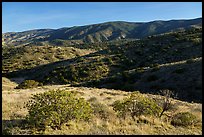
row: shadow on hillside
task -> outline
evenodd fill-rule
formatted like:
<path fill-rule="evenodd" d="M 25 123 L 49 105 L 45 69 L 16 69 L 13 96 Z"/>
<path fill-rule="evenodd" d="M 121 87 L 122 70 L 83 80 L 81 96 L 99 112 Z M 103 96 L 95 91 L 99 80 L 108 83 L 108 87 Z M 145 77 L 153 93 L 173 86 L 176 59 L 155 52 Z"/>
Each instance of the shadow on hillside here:
<path fill-rule="evenodd" d="M 42 77 L 45 76 L 49 74 L 52 70 L 58 68 L 56 67 L 68 66 L 69 64 L 73 64 L 77 62 L 81 59 L 83 60 L 84 59 L 89 60 L 89 56 L 91 58 L 100 55 L 104 56 L 102 55 L 112 54 L 107 51 L 107 49 L 103 49 L 83 56 L 79 56 L 74 58 L 58 61 L 46 64 L 36 66 L 32 68 L 28 69 L 23 69 L 11 72 L 6 73 L 2 73 L 2 76 L 7 78 L 13 82 L 14 82 L 18 84 L 22 83 L 23 81 L 27 79 L 40 81 L 44 78 Z M 114 46 L 113 46 L 109 48 L 114 48 Z M 59 84 L 60 83 L 55 83 L 55 84 Z M 112 70 L 109 71 L 112 72 Z M 52 83 L 53 84 L 54 86 L 54 83 Z"/>
<path fill-rule="evenodd" d="M 2 120 L 2 126 L 3 130 L 5 128 L 11 127 L 9 128 L 14 127 L 23 127 L 23 124 L 26 124 L 26 120 L 24 119 L 12 119 L 10 120 Z"/>
<path fill-rule="evenodd" d="M 14 119 L 10 120 L 2 120 L 2 134 L 5 135 L 28 135 L 32 134 L 32 130 L 29 127 L 29 125 L 25 119 Z"/>
<path fill-rule="evenodd" d="M 92 57 L 98 54 L 106 54 L 106 51 L 104 50 L 100 50 L 95 52 L 87 55 L 77 57 L 65 60 L 58 61 L 42 65 L 39 65 L 29 69 L 23 69 L 11 72 L 6 73 L 2 73 L 2 77 L 6 77 L 7 78 L 13 82 L 19 84 L 25 80 L 28 79 L 33 79 L 38 80 L 42 79 L 42 76 L 44 76 L 48 74 L 54 69 L 61 66 L 67 66 L 69 64 L 76 63 L 79 59 L 84 58 Z"/>
<path fill-rule="evenodd" d="M 19 77 L 17 78 L 10 78 L 9 80 L 18 84 L 22 83 L 25 79 L 24 77 Z"/>

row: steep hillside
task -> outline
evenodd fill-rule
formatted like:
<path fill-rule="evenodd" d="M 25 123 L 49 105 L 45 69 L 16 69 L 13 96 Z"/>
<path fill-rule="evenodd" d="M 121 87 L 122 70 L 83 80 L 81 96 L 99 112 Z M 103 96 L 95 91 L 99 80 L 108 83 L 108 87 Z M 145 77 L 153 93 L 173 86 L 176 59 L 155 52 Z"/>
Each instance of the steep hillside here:
<path fill-rule="evenodd" d="M 196 58 L 198 59 L 177 62 L 159 65 L 156 66 L 151 68 L 145 67 L 142 69 L 136 69 L 125 71 L 123 71 L 121 75 L 115 75 L 109 78 L 102 79 L 99 81 L 92 81 L 89 83 L 84 83 L 79 86 L 87 86 L 100 87 L 112 89 L 119 89 L 128 91 L 132 91 L 139 90 L 146 93 L 150 93 L 157 94 L 159 90 L 165 89 L 169 89 L 175 91 L 175 95 L 176 95 L 178 99 L 186 101 L 202 102 L 202 95 L 201 97 L 202 89 L 202 76 L 200 75 L 202 72 L 202 58 Z"/>
<path fill-rule="evenodd" d="M 11 32 L 2 34 L 2 41 L 5 43 L 2 45 L 26 45 L 33 42 L 34 41 L 50 41 L 58 39 L 67 40 L 68 40 L 69 44 L 76 44 L 91 43 L 108 41 L 113 40 L 128 39 L 135 38 L 133 39 L 143 38 L 152 35 L 164 33 L 179 30 L 183 30 L 188 29 L 192 27 L 202 27 L 202 18 L 196 18 L 198 19 L 184 20 L 180 20 L 160 21 L 156 21 L 144 23 L 124 22 L 123 21 L 109 22 L 84 26 L 77 26 L 69 28 L 51 29 L 45 29 L 33 30 L 21 32 Z"/>
<path fill-rule="evenodd" d="M 178 94 L 179 99 L 191 101 L 196 101 L 200 102 L 202 89 L 200 81 L 202 81 L 201 76 L 202 42 L 202 29 L 192 29 L 187 31 L 174 32 L 166 34 L 162 34 L 157 36 L 151 36 L 142 40 L 129 42 L 125 44 L 113 46 L 115 45 L 110 46 L 106 49 L 102 50 L 83 56 L 41 66 L 28 70 L 24 70 L 11 73 L 8 76 L 12 77 L 17 76 L 22 76 L 42 82 L 45 84 L 70 84 L 97 87 L 102 87 L 128 90 L 138 90 L 156 93 L 161 89 L 167 88 L 176 91 Z M 191 92 L 195 90 L 196 94 Z"/>

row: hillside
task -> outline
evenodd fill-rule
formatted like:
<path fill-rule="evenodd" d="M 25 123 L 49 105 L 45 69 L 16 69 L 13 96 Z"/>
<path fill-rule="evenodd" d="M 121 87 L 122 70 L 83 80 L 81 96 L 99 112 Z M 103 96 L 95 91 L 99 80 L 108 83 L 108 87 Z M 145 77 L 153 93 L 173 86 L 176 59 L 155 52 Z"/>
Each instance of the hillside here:
<path fill-rule="evenodd" d="M 6 73 L 18 70 L 24 69 L 28 69 L 36 67 L 36 66 L 48 64 L 50 63 L 59 61 L 73 58 L 79 56 L 85 55 L 95 51 L 96 50 L 86 49 L 80 49 L 72 47 L 63 47 L 49 46 L 45 46 L 34 45 L 30 46 L 26 46 L 8 47 L 3 47 L 2 54 L 2 73 Z"/>
<path fill-rule="evenodd" d="M 2 130 L 3 134 L 18 135 L 37 135 L 41 134 L 46 135 L 54 135 L 58 134 L 63 135 L 68 134 L 74 135 L 79 134 L 84 135 L 88 135 L 92 134 L 97 135 L 129 135 L 133 134 L 138 135 L 202 135 L 202 104 L 194 103 L 189 103 L 173 99 L 172 98 L 172 103 L 174 107 L 165 113 L 172 115 L 181 112 L 190 112 L 194 114 L 199 120 L 199 121 L 196 125 L 188 127 L 178 126 L 173 126 L 170 122 L 171 118 L 168 118 L 165 114 L 162 118 L 158 118 L 147 116 L 139 116 L 139 122 L 133 121 L 129 116 L 125 119 L 118 118 L 116 114 L 113 110 L 112 105 L 116 100 L 122 100 L 132 93 L 119 90 L 101 89 L 96 88 L 74 87 L 69 87 L 69 85 L 52 85 L 29 89 L 14 89 L 15 87 L 14 85 L 12 89 L 9 88 L 12 87 L 8 81 L 3 81 L 3 85 L 9 85 L 2 92 Z M 73 120 L 63 125 L 62 130 L 54 130 L 48 127 L 44 132 L 36 131 L 31 128 L 25 124 L 25 117 L 28 113 L 28 110 L 24 107 L 26 102 L 28 102 L 29 98 L 34 94 L 47 92 L 50 90 L 58 90 L 56 89 L 65 90 L 68 92 L 77 92 L 77 95 L 84 98 L 88 101 L 92 103 L 97 105 L 97 111 L 94 115 L 90 122 L 86 122 L 82 121 L 77 122 Z M 162 96 L 149 94 L 143 94 L 139 93 L 139 94 L 149 98 L 153 98 L 158 100 L 162 100 Z"/>
<path fill-rule="evenodd" d="M 102 24 L 97 24 L 82 26 L 77 26 L 69 28 L 51 29 L 44 29 L 32 30 L 21 32 L 13 32 L 3 33 L 2 36 L 3 45 L 15 45 L 13 46 L 20 45 L 25 45 L 35 42 L 33 41 L 37 42 L 42 41 L 40 42 L 50 41 L 58 39 L 64 40 L 68 40 L 68 43 L 72 45 L 77 44 L 91 43 L 109 41 L 113 40 L 128 39 L 138 39 L 146 37 L 152 35 L 160 34 L 173 31 L 182 30 L 188 29 L 194 27 L 192 28 L 202 27 L 202 18 L 196 18 L 198 19 L 184 20 L 177 20 L 163 21 L 143 22 L 139 23 L 135 22 L 127 22 L 121 21 L 101 23 Z"/>
<path fill-rule="evenodd" d="M 201 73 L 202 49 L 202 29 L 192 29 L 187 31 L 173 32 L 159 35 L 151 36 L 142 40 L 132 41 L 120 45 L 112 45 L 103 50 L 100 50 L 90 54 L 74 58 L 52 63 L 46 65 L 38 66 L 32 69 L 18 71 L 7 74 L 10 77 L 23 77 L 41 82 L 46 85 L 49 84 L 71 84 L 75 86 L 102 87 L 126 90 L 126 91 L 139 90 L 142 92 L 151 92 L 156 94 L 161 89 L 167 88 L 173 90 L 178 94 L 178 98 L 182 100 L 201 102 L 201 96 L 202 88 L 200 82 L 202 78 L 200 75 Z M 195 90 L 198 94 L 193 94 Z"/>
<path fill-rule="evenodd" d="M 145 23 L 123 22 L 120 21 L 58 29 L 43 29 L 20 32 L 11 32 L 2 34 L 2 135 L 9 135 L 108 135 L 202 135 L 202 18 L 197 19 L 187 20 L 153 21 Z"/>

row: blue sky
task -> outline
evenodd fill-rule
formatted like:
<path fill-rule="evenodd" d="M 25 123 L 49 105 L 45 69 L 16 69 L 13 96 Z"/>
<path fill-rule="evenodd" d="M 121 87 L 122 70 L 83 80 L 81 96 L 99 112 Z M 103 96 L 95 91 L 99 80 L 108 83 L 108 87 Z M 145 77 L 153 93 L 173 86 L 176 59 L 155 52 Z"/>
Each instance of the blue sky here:
<path fill-rule="evenodd" d="M 195 18 L 202 17 L 202 2 L 3 2 L 2 7 L 2 32 L 16 32 L 34 29 L 39 29 L 50 28 L 55 29 L 65 27 L 79 26 L 99 23 L 111 21 L 117 21 L 140 22 L 146 22 L 156 20 L 186 19 L 191 19 Z"/>

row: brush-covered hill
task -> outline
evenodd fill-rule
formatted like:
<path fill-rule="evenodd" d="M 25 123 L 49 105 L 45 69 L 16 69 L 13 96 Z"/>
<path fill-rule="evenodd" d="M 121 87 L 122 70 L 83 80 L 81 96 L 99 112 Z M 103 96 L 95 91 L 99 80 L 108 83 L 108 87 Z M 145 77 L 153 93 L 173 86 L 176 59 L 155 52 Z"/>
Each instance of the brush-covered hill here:
<path fill-rule="evenodd" d="M 2 73 L 12 72 L 13 71 L 25 69 L 29 69 L 37 66 L 46 64 L 59 61 L 73 58 L 79 56 L 85 55 L 95 51 L 96 50 L 86 49 L 80 49 L 72 47 L 66 47 L 46 46 L 40 46 L 35 45 L 31 46 L 23 46 L 9 47 L 7 46 L 2 48 Z"/>
<path fill-rule="evenodd" d="M 74 45 L 70 45 L 67 40 L 58 40 L 60 39 L 44 43 L 38 42 L 32 42 L 34 43 L 28 45 L 14 46 L 3 46 L 2 49 L 2 73 L 6 73 L 20 70 L 33 68 L 37 66 L 43 65 L 56 62 L 81 56 L 85 55 L 101 50 L 105 49 L 110 46 L 113 45 L 121 45 L 122 43 L 126 43 L 132 40 L 123 40 L 99 43 L 89 43 L 91 44 L 86 43 L 78 45 L 78 44 Z"/>
<path fill-rule="evenodd" d="M 146 37 L 152 35 L 164 33 L 173 31 L 182 30 L 188 29 L 194 27 L 192 28 L 202 27 L 202 18 L 196 18 L 198 19 L 182 20 L 159 21 L 147 22 L 138 23 L 136 22 L 125 22 L 123 21 L 109 22 L 97 24 L 82 26 L 76 26 L 68 28 L 52 29 L 42 29 L 32 30 L 21 32 L 15 32 L 3 33 L 2 36 L 3 45 L 15 45 L 13 46 L 20 45 L 26 45 L 37 41 L 38 42 L 52 41 L 57 39 L 64 40 L 68 40 L 68 43 L 73 45 L 74 44 L 78 44 L 91 43 L 109 41 L 113 40 L 128 39 L 138 39 Z"/>
<path fill-rule="evenodd" d="M 178 98 L 182 100 L 201 102 L 202 84 L 202 76 L 201 78 L 202 70 L 202 28 L 195 28 L 185 31 L 174 32 L 152 36 L 140 40 L 128 42 L 120 45 L 111 45 L 107 48 L 90 54 L 70 59 L 39 66 L 32 69 L 18 71 L 7 74 L 10 77 L 25 77 L 28 79 L 33 79 L 43 83 L 44 85 L 49 84 L 71 84 L 75 86 L 101 87 L 117 89 L 122 89 L 128 91 L 139 90 L 142 92 L 151 92 L 156 94 L 161 89 L 169 89 L 173 90 L 178 94 Z"/>

